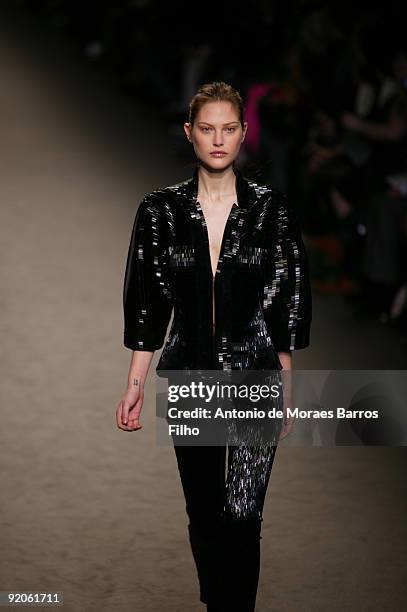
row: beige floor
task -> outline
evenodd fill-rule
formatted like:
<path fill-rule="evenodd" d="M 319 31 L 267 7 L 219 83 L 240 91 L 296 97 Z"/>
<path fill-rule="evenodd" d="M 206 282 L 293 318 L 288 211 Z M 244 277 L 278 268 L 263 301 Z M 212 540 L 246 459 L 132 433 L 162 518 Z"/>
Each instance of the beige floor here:
<path fill-rule="evenodd" d="M 141 195 L 154 187 L 177 182 L 188 175 L 175 157 L 171 139 L 158 125 L 146 120 L 134 101 L 122 98 L 98 75 L 74 58 L 69 48 L 40 25 L 1 20 L 0 62 L 2 79 L 0 91 L 1 309 L 2 394 L 0 539 L 1 543 L 0 590 L 63 591 L 66 611 L 111 612 L 199 612 L 198 591 L 187 535 L 184 504 L 172 448 L 155 445 L 154 378 L 149 379 L 142 432 L 127 434 L 115 428 L 114 413 L 126 381 L 130 352 L 122 346 L 121 290 L 131 224 Z M 406 587 L 406 454 L 404 448 L 279 448 L 265 506 L 258 612 L 405 611 Z M 402 368 L 406 350 L 388 332 L 354 322 L 337 299 L 316 299 L 313 347 L 296 355 L 296 368 Z"/>

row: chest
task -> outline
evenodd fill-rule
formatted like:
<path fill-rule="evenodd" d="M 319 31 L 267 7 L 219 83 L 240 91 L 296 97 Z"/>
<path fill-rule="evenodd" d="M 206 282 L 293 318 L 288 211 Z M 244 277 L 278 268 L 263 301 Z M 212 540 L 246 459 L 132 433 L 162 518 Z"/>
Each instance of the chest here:
<path fill-rule="evenodd" d="M 202 199 L 197 202 L 198 208 L 201 214 L 201 222 L 204 232 L 204 242 L 207 242 L 210 256 L 212 272 L 213 276 L 215 276 L 222 249 L 225 230 L 233 208 L 237 207 L 236 198 L 231 201 L 226 201 L 216 205 L 210 205 Z"/>
<path fill-rule="evenodd" d="M 177 209 L 178 214 L 172 217 L 169 245 L 169 266 L 174 279 L 185 285 L 211 282 L 212 279 L 224 282 L 231 288 L 232 281 L 242 287 L 257 281 L 274 249 L 274 233 L 272 229 L 275 225 L 269 217 L 267 209 L 262 206 L 254 206 L 249 210 L 245 207 L 239 207 L 236 201 L 229 201 L 228 205 L 215 211 L 195 200 L 181 210 Z"/>

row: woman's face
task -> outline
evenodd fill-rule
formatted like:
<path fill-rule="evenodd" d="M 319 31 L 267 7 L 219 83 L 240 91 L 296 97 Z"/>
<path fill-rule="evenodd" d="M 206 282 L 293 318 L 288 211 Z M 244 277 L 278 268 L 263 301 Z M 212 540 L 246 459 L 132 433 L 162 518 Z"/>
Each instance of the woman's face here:
<path fill-rule="evenodd" d="M 232 164 L 238 154 L 247 130 L 247 122 L 244 122 L 244 128 L 240 123 L 237 110 L 231 102 L 225 101 L 218 101 L 205 103 L 199 111 L 192 127 L 190 123 L 184 123 L 184 129 L 188 139 L 193 145 L 196 156 L 204 165 L 215 170 L 223 170 Z"/>

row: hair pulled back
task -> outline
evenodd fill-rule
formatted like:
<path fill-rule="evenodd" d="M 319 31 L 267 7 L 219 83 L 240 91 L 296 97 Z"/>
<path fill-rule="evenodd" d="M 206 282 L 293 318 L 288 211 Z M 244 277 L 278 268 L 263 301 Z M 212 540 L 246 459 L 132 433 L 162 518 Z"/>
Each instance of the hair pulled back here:
<path fill-rule="evenodd" d="M 214 81 L 216 82 L 207 83 L 200 86 L 197 92 L 190 101 L 189 108 L 189 122 L 192 126 L 199 111 L 206 103 L 217 101 L 227 101 L 233 104 L 238 114 L 240 123 L 241 123 L 243 129 L 244 119 L 244 107 L 243 100 L 238 91 L 228 84 L 222 81 Z"/>

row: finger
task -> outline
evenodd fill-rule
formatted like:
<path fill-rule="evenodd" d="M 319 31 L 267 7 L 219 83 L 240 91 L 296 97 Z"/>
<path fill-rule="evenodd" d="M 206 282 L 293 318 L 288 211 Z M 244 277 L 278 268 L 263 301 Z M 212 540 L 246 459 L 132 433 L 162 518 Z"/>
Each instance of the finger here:
<path fill-rule="evenodd" d="M 142 428 L 143 426 L 138 422 L 134 422 L 129 425 L 129 428 L 130 426 L 132 430 L 136 431 Z"/>
<path fill-rule="evenodd" d="M 137 428 L 141 428 L 142 426 L 138 417 L 137 416 L 133 417 L 130 416 L 129 419 L 128 424 L 130 427 Z"/>
<path fill-rule="evenodd" d="M 139 397 L 135 404 L 131 409 L 129 412 L 128 416 L 128 420 L 132 420 L 132 421 L 141 419 L 140 418 L 140 417 L 143 401 L 143 396 Z"/>
<path fill-rule="evenodd" d="M 129 426 L 136 429 L 140 429 L 142 426 L 140 422 L 140 409 L 134 408 L 129 412 L 128 424 Z"/>
<path fill-rule="evenodd" d="M 127 431 L 131 431 L 131 428 L 127 426 L 129 425 L 123 423 L 123 401 L 122 399 L 118 406 L 116 413 L 116 417 L 117 425 L 120 429 Z"/>
<path fill-rule="evenodd" d="M 116 418 L 117 426 L 120 427 L 121 427 L 122 423 L 122 400 L 121 400 L 118 405 L 116 411 Z"/>
<path fill-rule="evenodd" d="M 122 399 L 118 409 L 118 426 L 122 429 L 128 431 L 132 431 L 137 430 L 143 428 L 139 421 L 140 414 L 143 403 L 144 394 L 142 393 L 138 398 L 135 403 L 135 404 L 127 398 L 127 396 Z"/>
<path fill-rule="evenodd" d="M 130 407 L 130 402 L 126 399 L 123 400 L 122 413 L 122 423 L 126 425 L 129 419 L 129 413 L 131 406 Z"/>
<path fill-rule="evenodd" d="M 131 412 L 128 421 L 128 425 L 131 427 L 140 427 L 141 425 L 139 417 L 137 415 L 135 416 L 131 416 Z"/>

